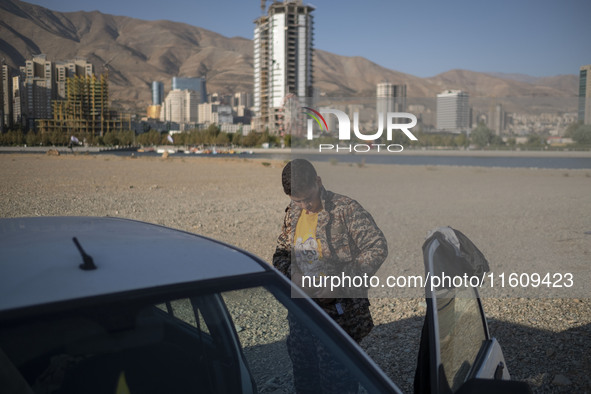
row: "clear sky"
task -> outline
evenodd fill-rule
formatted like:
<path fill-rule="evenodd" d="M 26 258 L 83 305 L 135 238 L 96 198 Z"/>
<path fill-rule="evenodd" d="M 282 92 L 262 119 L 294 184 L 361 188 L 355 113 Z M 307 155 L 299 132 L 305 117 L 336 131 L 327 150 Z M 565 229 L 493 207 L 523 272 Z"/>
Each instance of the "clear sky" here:
<path fill-rule="evenodd" d="M 314 5 L 315 48 L 346 56 L 362 56 L 384 67 L 421 77 L 428 77 L 456 68 L 482 72 L 520 73 L 535 76 L 550 76 L 564 74 L 577 74 L 581 65 L 591 64 L 591 0 L 393 0 L 360 0 L 355 2 L 348 0 L 303 0 L 304 4 Z M 239 36 L 252 39 L 255 20 L 261 13 L 259 0 L 28 0 L 50 9 L 63 12 L 96 10 L 108 14 L 121 15 L 147 20 L 163 19 L 181 22 L 208 29 L 228 37 Z"/>

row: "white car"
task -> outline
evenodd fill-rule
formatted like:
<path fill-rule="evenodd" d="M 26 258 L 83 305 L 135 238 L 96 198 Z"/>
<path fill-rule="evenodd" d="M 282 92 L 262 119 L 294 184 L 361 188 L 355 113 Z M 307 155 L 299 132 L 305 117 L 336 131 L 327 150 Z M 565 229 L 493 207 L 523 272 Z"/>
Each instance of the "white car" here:
<path fill-rule="evenodd" d="M 291 296 L 298 290 L 274 268 L 250 253 L 205 237 L 152 224 L 117 218 L 76 217 L 0 218 L 0 393 L 294 393 L 292 366 L 286 347 L 289 330 L 287 314 L 302 321 L 359 384 L 359 393 L 400 393 L 399 388 L 311 299 Z M 447 306 L 452 302 L 454 313 L 446 313 L 442 320 L 441 298 L 428 298 L 432 315 L 427 321 L 421 359 L 425 362 L 422 387 L 433 393 L 458 392 L 529 392 L 525 384 L 510 381 L 497 343 L 489 337 L 479 299 L 474 297 L 480 322 L 468 321 L 461 312 L 471 308 L 446 294 Z M 461 333 L 480 331 L 481 337 L 450 352 L 449 345 L 454 343 L 454 322 L 471 325 Z M 444 327 L 446 334 L 436 334 Z"/>

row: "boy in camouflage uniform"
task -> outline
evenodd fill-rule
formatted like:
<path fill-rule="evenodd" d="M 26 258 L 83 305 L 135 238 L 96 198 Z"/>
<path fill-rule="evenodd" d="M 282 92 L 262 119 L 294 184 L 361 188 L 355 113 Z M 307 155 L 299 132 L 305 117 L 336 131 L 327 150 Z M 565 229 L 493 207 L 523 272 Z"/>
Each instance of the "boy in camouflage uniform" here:
<path fill-rule="evenodd" d="M 294 159 L 283 168 L 282 179 L 284 191 L 292 200 L 286 211 L 282 231 L 278 239 L 273 259 L 273 265 L 297 285 L 302 287 L 303 276 L 319 278 L 333 275 L 362 276 L 366 273 L 368 277 L 375 274 L 387 256 L 387 241 L 371 216 L 356 200 L 326 190 L 311 163 L 303 159 Z M 310 343 L 310 335 L 302 325 L 290 317 L 290 336 L 288 340 L 288 347 L 294 368 L 295 385 L 298 393 L 311 392 L 341 392 L 355 391 L 356 383 L 343 379 L 342 372 L 327 365 L 335 365 L 318 341 L 313 340 L 316 346 Z M 360 342 L 374 327 L 369 308 L 366 288 L 342 288 L 331 292 L 329 287 L 308 287 L 302 289 L 356 341 Z"/>

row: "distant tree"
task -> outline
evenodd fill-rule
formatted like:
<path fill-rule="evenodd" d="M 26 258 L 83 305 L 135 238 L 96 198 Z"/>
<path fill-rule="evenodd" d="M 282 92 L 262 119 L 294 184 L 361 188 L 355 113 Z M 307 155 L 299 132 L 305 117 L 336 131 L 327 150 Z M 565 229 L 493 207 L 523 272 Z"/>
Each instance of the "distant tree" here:
<path fill-rule="evenodd" d="M 568 138 L 573 138 L 576 131 L 579 127 L 583 125 L 583 122 L 579 121 L 578 122 L 574 122 L 569 125 L 565 131 L 564 136 Z"/>
<path fill-rule="evenodd" d="M 103 135 L 102 141 L 104 145 L 109 146 L 114 146 L 118 144 L 118 141 L 116 136 L 114 132 L 113 131 L 109 131 Z"/>
<path fill-rule="evenodd" d="M 527 146 L 531 148 L 540 148 L 544 146 L 543 138 L 540 135 L 534 134 L 528 136 Z"/>
<path fill-rule="evenodd" d="M 459 133 L 461 134 L 455 136 L 453 139 L 453 145 L 457 146 L 458 147 L 466 147 L 469 145 L 469 141 L 467 135 L 464 133 Z"/>
<path fill-rule="evenodd" d="M 49 141 L 51 145 L 61 146 L 68 145 L 70 136 L 68 136 L 63 132 L 59 130 L 56 130 L 49 133 Z"/>
<path fill-rule="evenodd" d="M 491 145 L 499 147 L 502 146 L 506 145 L 501 136 L 497 135 L 493 133 L 491 141 Z"/>
<path fill-rule="evenodd" d="M 203 136 L 203 143 L 211 145 L 214 145 L 217 137 L 220 132 L 220 128 L 216 125 L 215 124 L 211 124 L 208 128 L 203 131 L 202 130 Z"/>
<path fill-rule="evenodd" d="M 29 146 L 35 146 L 40 144 L 41 140 L 40 136 L 36 133 L 34 131 L 30 130 L 31 131 L 28 131 L 25 137 L 26 143 Z"/>
<path fill-rule="evenodd" d="M 230 139 L 227 133 L 220 132 L 216 137 L 215 139 L 215 143 L 216 145 L 220 145 L 222 146 L 227 145 L 230 143 Z"/>
<path fill-rule="evenodd" d="M 442 135 L 438 134 L 434 134 L 430 136 L 430 145 L 433 146 L 443 146 L 444 144 L 444 138 Z"/>
<path fill-rule="evenodd" d="M 136 141 L 141 145 L 145 146 L 156 145 L 160 143 L 160 141 L 161 137 L 159 132 L 153 129 L 152 128 L 149 132 L 140 134 L 137 138 Z"/>
<path fill-rule="evenodd" d="M 577 143 L 583 145 L 591 145 L 591 125 L 578 124 L 578 125 L 571 133 L 571 138 Z"/>
<path fill-rule="evenodd" d="M 50 134 L 47 132 L 40 132 L 41 143 L 43 146 L 47 146 L 51 145 Z"/>
<path fill-rule="evenodd" d="M 242 131 L 238 131 L 238 132 L 231 134 L 231 143 L 236 146 L 241 146 L 243 138 Z"/>
<path fill-rule="evenodd" d="M 288 134 L 283 137 L 283 140 L 286 147 L 291 147 L 291 142 L 292 138 L 291 134 Z"/>
<path fill-rule="evenodd" d="M 265 132 L 260 135 L 256 145 L 261 145 L 264 143 L 268 143 L 271 145 L 273 142 L 273 137 L 269 134 L 268 129 Z"/>
<path fill-rule="evenodd" d="M 170 141 L 168 139 L 168 133 L 161 133 L 160 135 L 160 139 L 157 145 L 170 145 Z"/>
<path fill-rule="evenodd" d="M 489 146 L 493 140 L 494 133 L 487 127 L 481 122 L 471 133 L 470 138 L 471 142 L 481 148 Z"/>
<path fill-rule="evenodd" d="M 243 145 L 247 147 L 253 147 L 257 145 L 261 135 L 260 133 L 253 132 L 251 131 L 250 133 L 243 138 Z"/>
<path fill-rule="evenodd" d="M 11 146 L 16 146 L 25 144 L 25 137 L 23 133 L 20 129 L 14 129 L 4 133 L 0 133 L 0 145 Z"/>
<path fill-rule="evenodd" d="M 133 144 L 135 139 L 135 132 L 131 130 L 121 130 L 116 133 L 116 138 L 118 142 L 119 146 L 120 145 L 128 146 Z"/>
<path fill-rule="evenodd" d="M 168 134 L 163 134 L 163 143 L 169 145 L 171 144 L 176 146 L 183 145 L 184 145 L 185 138 L 185 132 L 181 133 L 177 133 L 171 134 L 172 141 L 172 144 L 168 138 Z"/>

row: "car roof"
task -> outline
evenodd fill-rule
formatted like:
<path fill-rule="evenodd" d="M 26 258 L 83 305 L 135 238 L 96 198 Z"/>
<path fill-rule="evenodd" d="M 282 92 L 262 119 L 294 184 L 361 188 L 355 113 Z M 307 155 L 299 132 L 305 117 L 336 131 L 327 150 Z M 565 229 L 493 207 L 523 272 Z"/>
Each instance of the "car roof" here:
<path fill-rule="evenodd" d="M 0 311 L 57 302 L 177 284 L 265 272 L 270 269 L 264 262 L 252 255 L 229 245 L 198 235 L 161 226 L 127 219 L 107 217 L 29 217 L 0 219 Z M 84 252 L 90 256 L 97 268 L 93 270 L 80 269 L 83 259 L 73 240 L 75 236 Z"/>

